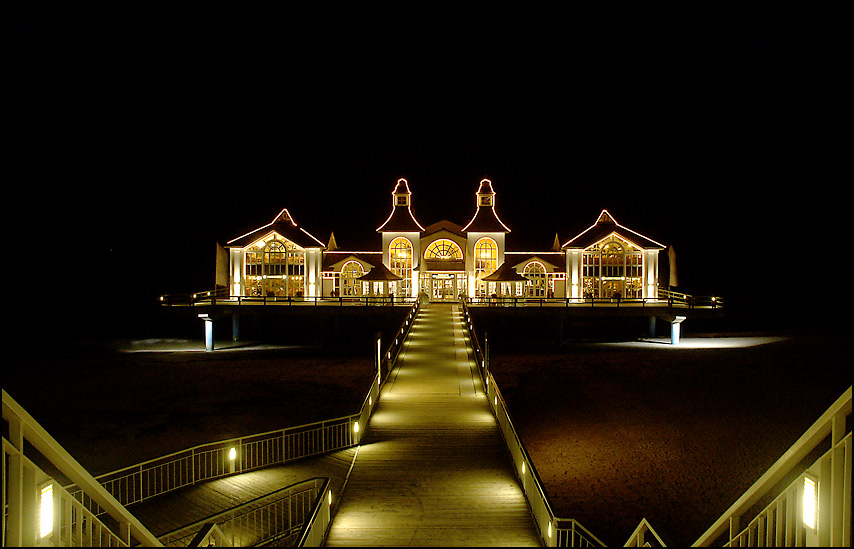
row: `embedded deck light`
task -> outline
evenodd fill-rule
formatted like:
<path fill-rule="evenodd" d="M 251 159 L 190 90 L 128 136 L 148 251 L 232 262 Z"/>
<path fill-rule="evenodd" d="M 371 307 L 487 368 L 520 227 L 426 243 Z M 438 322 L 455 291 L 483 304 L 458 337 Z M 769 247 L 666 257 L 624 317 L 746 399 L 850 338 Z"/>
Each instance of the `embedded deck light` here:
<path fill-rule="evenodd" d="M 802 519 L 805 526 L 811 529 L 816 529 L 817 505 L 817 481 L 809 475 L 804 476 L 802 509 L 803 508 Z"/>
<path fill-rule="evenodd" d="M 48 484 L 41 489 L 40 500 L 40 522 L 39 529 L 40 537 L 43 538 L 52 533 L 53 527 L 53 484 Z"/>

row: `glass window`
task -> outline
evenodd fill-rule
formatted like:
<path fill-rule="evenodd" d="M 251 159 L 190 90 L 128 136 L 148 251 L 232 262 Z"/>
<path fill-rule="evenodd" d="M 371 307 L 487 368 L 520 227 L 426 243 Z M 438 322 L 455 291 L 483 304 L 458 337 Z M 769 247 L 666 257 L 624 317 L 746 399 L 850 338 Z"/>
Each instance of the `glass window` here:
<path fill-rule="evenodd" d="M 528 296 L 533 297 L 546 297 L 547 286 L 546 271 L 543 264 L 535 261 L 527 264 L 524 269 L 523 275 L 528 279 L 527 285 L 528 289 Z"/>
<path fill-rule="evenodd" d="M 400 284 L 400 295 L 411 297 L 411 285 L 413 254 L 413 247 L 411 242 L 407 239 L 403 237 L 397 237 L 389 244 L 389 268 L 395 274 L 402 277 Z"/>
<path fill-rule="evenodd" d="M 474 248 L 475 270 L 475 276 L 478 281 L 478 292 L 480 296 L 487 296 L 489 291 L 485 283 L 481 282 L 480 279 L 491 274 L 497 269 L 498 251 L 498 247 L 495 241 L 487 236 L 477 241 Z"/>
<path fill-rule="evenodd" d="M 342 266 L 341 279 L 341 296 L 359 296 L 362 292 L 362 283 L 357 279 L 364 275 L 364 271 L 360 263 L 356 261 L 349 261 Z"/>
<path fill-rule="evenodd" d="M 464 258 L 460 247 L 454 242 L 448 239 L 440 239 L 433 242 L 426 248 L 424 258 L 432 260 L 437 259 L 441 260 L 450 259 L 456 260 Z"/>

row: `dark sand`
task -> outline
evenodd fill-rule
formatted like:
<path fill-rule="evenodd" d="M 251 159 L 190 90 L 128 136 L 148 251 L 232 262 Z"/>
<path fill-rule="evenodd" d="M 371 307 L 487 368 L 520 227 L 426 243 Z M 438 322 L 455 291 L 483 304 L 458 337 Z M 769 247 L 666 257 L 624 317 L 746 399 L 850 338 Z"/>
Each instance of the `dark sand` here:
<path fill-rule="evenodd" d="M 622 545 L 643 516 L 674 544 L 690 544 L 825 411 L 850 384 L 851 342 L 844 336 L 798 337 L 751 347 L 693 348 L 689 339 L 680 350 L 661 344 L 569 344 L 558 350 L 492 350 L 492 370 L 558 516 L 577 519 L 609 545 Z M 268 349 L 233 352 L 127 352 L 71 353 L 49 360 L 37 353 L 14 361 L 4 374 L 4 386 L 73 456 L 95 475 L 199 444 L 347 415 L 358 411 L 373 376 L 372 358 L 354 358 L 351 351 L 323 352 L 318 349 Z"/>
<path fill-rule="evenodd" d="M 836 336 L 800 336 L 750 347 L 724 347 L 737 339 L 707 339 L 708 349 L 702 339 L 690 340 L 679 350 L 663 344 L 578 344 L 547 352 L 491 352 L 492 372 L 507 402 L 513 420 L 540 475 L 557 516 L 577 519 L 608 545 L 622 545 L 644 516 L 658 532 L 677 545 L 688 545 L 697 539 L 851 384 L 851 338 Z"/>

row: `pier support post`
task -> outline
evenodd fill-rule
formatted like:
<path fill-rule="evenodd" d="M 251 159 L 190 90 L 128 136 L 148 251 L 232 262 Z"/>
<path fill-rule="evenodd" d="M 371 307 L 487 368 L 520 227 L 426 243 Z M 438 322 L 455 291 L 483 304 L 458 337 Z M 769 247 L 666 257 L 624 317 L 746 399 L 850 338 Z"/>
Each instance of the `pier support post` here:
<path fill-rule="evenodd" d="M 203 320 L 205 324 L 205 348 L 206 352 L 211 352 L 214 350 L 213 329 L 213 319 L 207 314 L 198 314 L 199 318 Z"/>
<path fill-rule="evenodd" d="M 681 333 L 681 323 L 687 318 L 684 316 L 676 316 L 674 320 L 671 323 L 671 345 L 677 345 L 680 343 Z"/>
<path fill-rule="evenodd" d="M 656 317 L 654 316 L 650 316 L 649 319 L 648 336 L 653 339 L 656 335 Z"/>
<path fill-rule="evenodd" d="M 240 339 L 239 333 L 240 331 L 239 326 L 240 328 L 240 318 L 239 314 L 235 313 L 232 316 L 232 340 L 236 342 Z"/>

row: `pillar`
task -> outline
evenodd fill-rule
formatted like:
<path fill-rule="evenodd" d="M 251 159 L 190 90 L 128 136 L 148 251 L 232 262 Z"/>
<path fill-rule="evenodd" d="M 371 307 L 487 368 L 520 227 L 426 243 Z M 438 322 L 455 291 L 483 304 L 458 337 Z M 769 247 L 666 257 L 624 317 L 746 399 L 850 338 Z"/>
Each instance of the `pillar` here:
<path fill-rule="evenodd" d="M 680 343 L 681 333 L 681 323 L 685 320 L 686 316 L 676 316 L 674 320 L 671 323 L 671 345 L 677 345 Z"/>
<path fill-rule="evenodd" d="M 235 342 L 239 341 L 239 329 L 240 321 L 239 314 L 233 312 L 232 317 L 232 338 Z"/>
<path fill-rule="evenodd" d="M 204 321 L 205 325 L 205 348 L 206 352 L 210 352 L 214 350 L 213 329 L 213 319 L 207 314 L 199 314 L 198 316 Z"/>
<path fill-rule="evenodd" d="M 654 338 L 656 335 L 656 317 L 654 316 L 650 316 L 649 319 L 649 323 L 648 334 L 650 338 Z"/>

